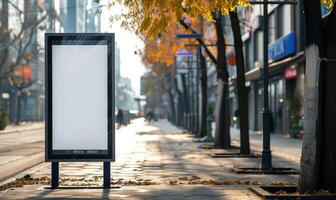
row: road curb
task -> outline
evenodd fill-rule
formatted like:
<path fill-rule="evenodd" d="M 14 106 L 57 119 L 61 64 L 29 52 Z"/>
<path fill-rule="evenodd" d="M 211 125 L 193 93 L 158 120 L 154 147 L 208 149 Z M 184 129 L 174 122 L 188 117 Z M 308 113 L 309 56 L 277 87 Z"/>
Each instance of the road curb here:
<path fill-rule="evenodd" d="M 13 165 L 11 165 L 9 169 L 9 167 L 2 167 L 1 172 L 2 173 L 7 174 L 7 175 L 0 178 L 0 185 L 2 185 L 15 180 L 16 179 L 23 176 L 29 172 L 33 172 L 37 170 L 34 170 L 35 167 L 44 163 L 44 152 L 41 152 L 21 160 L 15 162 L 15 163 L 17 166 L 15 167 L 16 171 L 12 171 L 13 167 Z"/>
<path fill-rule="evenodd" d="M 5 134 L 6 134 L 12 133 L 23 132 L 29 131 L 42 129 L 46 126 L 42 125 L 37 127 L 21 128 L 10 130 L 6 130 L 0 131 L 0 135 Z"/>

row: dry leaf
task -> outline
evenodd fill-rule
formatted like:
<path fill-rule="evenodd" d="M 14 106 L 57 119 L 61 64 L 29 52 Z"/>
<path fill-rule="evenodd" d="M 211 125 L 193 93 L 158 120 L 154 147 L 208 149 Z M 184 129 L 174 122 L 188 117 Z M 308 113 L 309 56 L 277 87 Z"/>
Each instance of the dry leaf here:
<path fill-rule="evenodd" d="M 192 175 L 192 180 L 200 179 L 201 178 L 195 175 Z"/>
<path fill-rule="evenodd" d="M 174 180 L 169 180 L 169 184 L 172 185 L 177 185 L 178 181 Z"/>
<path fill-rule="evenodd" d="M 188 177 L 180 177 L 179 180 L 184 180 L 184 181 L 188 180 Z"/>
<path fill-rule="evenodd" d="M 283 182 L 279 181 L 273 181 L 272 180 L 271 185 L 276 186 L 282 186 L 287 185 Z"/>
<path fill-rule="evenodd" d="M 213 181 L 210 179 L 206 179 L 208 180 L 203 180 L 199 182 L 204 185 L 208 185 L 213 184 Z"/>

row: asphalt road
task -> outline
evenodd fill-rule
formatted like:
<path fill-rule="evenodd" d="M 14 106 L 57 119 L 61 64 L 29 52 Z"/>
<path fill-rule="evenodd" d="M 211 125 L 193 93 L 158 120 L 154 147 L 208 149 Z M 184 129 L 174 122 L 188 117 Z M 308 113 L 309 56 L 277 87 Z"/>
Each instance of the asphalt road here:
<path fill-rule="evenodd" d="M 5 180 L 16 175 L 21 172 L 30 168 L 44 161 L 44 129 L 42 128 L 36 130 L 26 131 L 4 134 L 0 134 L 0 182 Z"/>

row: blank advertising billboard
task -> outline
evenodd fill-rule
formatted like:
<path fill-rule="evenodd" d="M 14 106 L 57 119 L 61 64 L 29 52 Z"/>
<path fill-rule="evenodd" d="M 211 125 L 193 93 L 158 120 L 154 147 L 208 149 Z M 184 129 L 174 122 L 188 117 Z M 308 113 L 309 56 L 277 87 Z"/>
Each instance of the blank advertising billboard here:
<path fill-rule="evenodd" d="M 46 46 L 46 161 L 114 161 L 114 62 L 114 34 L 84 34 L 46 34 L 45 38 Z"/>

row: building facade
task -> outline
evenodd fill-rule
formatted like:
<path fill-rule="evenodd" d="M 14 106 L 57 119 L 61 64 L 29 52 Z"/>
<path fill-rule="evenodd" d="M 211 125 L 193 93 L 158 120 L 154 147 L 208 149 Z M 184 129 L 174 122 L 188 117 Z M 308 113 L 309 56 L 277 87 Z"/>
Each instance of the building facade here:
<path fill-rule="evenodd" d="M 300 123 L 303 113 L 304 82 L 305 74 L 305 64 L 304 49 L 305 33 L 303 9 L 303 5 L 300 0 L 297 5 L 270 5 L 268 14 L 269 22 L 269 45 L 268 43 L 269 65 L 269 108 L 271 112 L 271 132 L 294 135 L 293 131 Z M 263 18 L 261 5 L 255 5 L 249 8 L 239 9 L 240 20 L 245 22 L 241 25 L 242 37 L 244 44 L 244 50 L 246 78 L 246 86 L 248 90 L 249 125 L 250 131 L 262 131 L 263 88 L 263 78 L 262 74 L 263 68 L 263 31 L 262 22 Z M 231 116 L 235 115 L 234 111 L 238 109 L 236 86 L 234 81 L 231 82 L 230 89 Z M 237 74 L 229 67 L 230 79 L 235 80 Z M 230 54 L 234 54 L 234 50 L 228 50 L 227 57 L 228 63 L 230 63 Z M 323 7 L 322 14 L 326 14 L 327 10 Z M 231 41 L 230 36 L 228 41 Z"/>
<path fill-rule="evenodd" d="M 99 4 L 89 0 L 12 0 L 10 4 L 7 0 L 0 0 L 1 17 L 0 30 L 0 34 L 6 35 L 5 40 L 0 42 L 4 45 L 14 41 L 10 48 L 8 48 L 9 55 L 5 64 L 1 65 L 2 76 L 6 68 L 10 68 L 14 71 L 1 80 L 0 91 L 0 103 L 1 107 L 9 116 L 10 122 L 37 120 L 44 120 L 44 91 L 44 33 L 49 32 L 100 32 L 100 15 L 96 15 L 96 10 Z M 15 35 L 22 33 L 22 42 L 16 42 Z M 24 52 L 20 52 L 20 47 L 25 50 Z M 10 34 L 4 34 L 9 30 Z"/>

